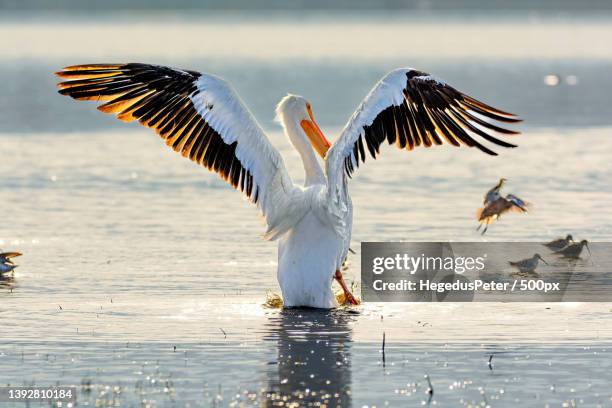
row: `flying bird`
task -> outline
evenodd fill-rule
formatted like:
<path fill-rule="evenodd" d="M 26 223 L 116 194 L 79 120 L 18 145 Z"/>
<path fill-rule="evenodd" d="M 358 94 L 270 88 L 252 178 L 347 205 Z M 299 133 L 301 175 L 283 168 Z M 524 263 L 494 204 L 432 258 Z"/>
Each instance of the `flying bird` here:
<path fill-rule="evenodd" d="M 527 258 L 519 261 L 509 261 L 510 265 L 516 268 L 521 272 L 526 273 L 531 273 L 535 272 L 540 260 L 548 265 L 548 263 L 542 258 L 540 254 L 536 253 L 531 258 Z"/>
<path fill-rule="evenodd" d="M 485 196 L 483 201 L 483 205 L 485 206 L 495 201 L 501 197 L 500 192 L 501 189 L 507 180 L 508 179 L 502 178 L 500 178 L 500 179 L 497 185 L 496 185 L 487 192 Z"/>
<path fill-rule="evenodd" d="M 500 191 L 506 180 L 505 178 L 501 178 L 497 185 L 487 192 L 484 199 L 484 206 L 477 210 L 477 218 L 479 225 L 476 230 L 478 231 L 484 225 L 482 235 L 484 235 L 488 229 L 489 225 L 500 218 L 502 214 L 515 211 L 520 212 L 527 212 L 528 203 L 513 194 L 507 194 L 504 198 L 501 194 Z"/>
<path fill-rule="evenodd" d="M 572 242 L 574 242 L 573 238 L 571 234 L 569 234 L 564 238 L 559 238 L 544 244 L 544 246 L 548 247 L 550 249 L 555 250 L 559 250 L 564 248 Z"/>
<path fill-rule="evenodd" d="M 554 252 L 555 254 L 559 254 L 565 257 L 570 258 L 579 258 L 582 251 L 585 246 L 590 256 L 591 254 L 590 249 L 588 245 L 588 240 L 582 240 L 582 241 L 575 243 L 570 244 L 563 248 Z"/>
<path fill-rule="evenodd" d="M 58 83 L 59 93 L 76 99 L 105 102 L 97 108 L 127 122 L 136 121 L 156 131 L 173 150 L 218 174 L 259 208 L 267 225 L 265 240 L 278 240 L 278 264 L 277 275 L 285 306 L 335 307 L 337 303 L 330 284 L 336 279 L 349 299 L 357 303 L 343 279 L 341 268 L 349 250 L 352 228 L 352 204 L 348 188 L 349 179 L 369 153 L 372 158 L 378 157 L 385 142 L 404 150 L 446 144 L 473 147 L 489 155 L 497 155 L 485 142 L 504 147 L 517 147 L 498 137 L 519 133 L 499 126 L 493 122 L 515 123 L 520 121 L 515 115 L 496 109 L 465 94 L 426 73 L 409 68 L 397 69 L 384 76 L 360 104 L 332 146 L 315 121 L 311 104 L 301 96 L 289 94 L 276 106 L 277 117 L 290 141 L 301 157 L 305 175 L 304 185 L 294 184 L 277 149 L 272 145 L 261 127 L 229 84 L 219 77 L 194 71 L 140 63 L 79 65 L 68 67 L 56 74 L 66 81 Z"/>

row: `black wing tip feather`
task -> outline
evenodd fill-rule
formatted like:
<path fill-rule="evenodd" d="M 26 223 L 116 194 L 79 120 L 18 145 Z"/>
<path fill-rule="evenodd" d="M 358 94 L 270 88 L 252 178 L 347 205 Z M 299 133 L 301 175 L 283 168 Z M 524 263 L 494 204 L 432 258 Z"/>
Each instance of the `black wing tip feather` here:
<path fill-rule="evenodd" d="M 236 189 L 244 192 L 251 202 L 257 203 L 259 199 L 259 187 L 255 182 L 253 174 L 245 168 L 235 154 L 237 142 L 226 144 L 222 137 L 198 112 L 191 98 L 199 92 L 196 82 L 201 75 L 199 72 L 143 63 L 118 63 L 116 64 L 90 64 L 69 66 L 55 73 L 59 77 L 67 80 L 58 84 L 60 94 L 80 100 L 93 100 L 106 102 L 97 108 L 106 113 L 115 114 L 120 120 L 131 121 L 138 120 L 143 126 L 152 128 L 162 137 L 171 148 L 193 161 L 216 173 Z"/>
<path fill-rule="evenodd" d="M 463 145 L 476 148 L 489 156 L 498 156 L 497 152 L 482 144 L 480 138 L 503 148 L 514 148 L 518 146 L 505 141 L 492 134 L 498 134 L 511 136 L 520 134 L 520 132 L 499 126 L 491 121 L 513 124 L 523 122 L 517 115 L 495 108 L 459 91 L 442 81 L 436 79 L 426 72 L 408 68 L 406 72 L 406 85 L 403 91 L 405 99 L 401 105 L 390 105 L 378 114 L 371 124 L 363 127 L 363 134 L 358 137 L 351 152 L 345 159 L 345 172 L 350 176 L 357 166 L 361 157 L 364 162 L 362 136 L 372 158 L 377 158 L 381 144 L 386 140 L 402 149 L 411 150 L 415 147 L 422 146 L 429 147 L 442 144 L 444 140 L 457 147 Z"/>
<path fill-rule="evenodd" d="M 436 79 L 430 74 L 426 72 L 414 69 L 409 69 L 406 73 L 407 80 L 419 78 L 427 78 L 427 81 L 446 87 L 461 96 L 465 102 L 478 108 L 490 111 L 490 113 L 498 115 L 496 120 L 509 123 L 518 123 L 524 121 L 515 114 L 496 108 L 479 100 L 478 99 L 464 93 L 458 91 L 454 88 L 442 81 Z"/>

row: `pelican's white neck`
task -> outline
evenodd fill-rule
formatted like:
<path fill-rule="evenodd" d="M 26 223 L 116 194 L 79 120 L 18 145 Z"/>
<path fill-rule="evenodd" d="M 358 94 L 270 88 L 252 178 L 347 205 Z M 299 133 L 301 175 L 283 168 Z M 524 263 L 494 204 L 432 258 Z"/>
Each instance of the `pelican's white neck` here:
<path fill-rule="evenodd" d="M 299 124 L 299 119 L 289 123 L 284 123 L 285 132 L 297 151 L 301 157 L 305 174 L 305 185 L 324 184 L 326 179 L 322 168 L 318 160 L 314 150 L 301 126 Z"/>
<path fill-rule="evenodd" d="M 326 180 L 323 170 L 320 164 L 310 141 L 304 130 L 300 124 L 301 121 L 308 118 L 308 113 L 305 107 L 305 101 L 301 97 L 293 95 L 288 95 L 281 100 L 276 109 L 277 119 L 283 127 L 287 136 L 300 155 L 303 163 L 305 174 L 305 186 L 316 184 L 324 184 Z"/>

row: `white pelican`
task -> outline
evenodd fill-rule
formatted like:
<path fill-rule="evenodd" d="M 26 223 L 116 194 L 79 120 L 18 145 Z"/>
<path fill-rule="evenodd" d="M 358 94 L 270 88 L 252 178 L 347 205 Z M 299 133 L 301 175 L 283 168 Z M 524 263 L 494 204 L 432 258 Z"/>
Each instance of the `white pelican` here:
<path fill-rule="evenodd" d="M 348 190 L 348 178 L 366 158 L 366 151 L 375 159 L 385 141 L 407 151 L 420 146 L 429 147 L 447 142 L 455 146 L 466 145 L 492 155 L 497 154 L 482 143 L 482 139 L 504 147 L 516 147 L 493 136 L 492 132 L 510 135 L 519 133 L 496 126 L 491 120 L 512 123 L 520 121 L 515 116 L 487 105 L 422 72 L 407 68 L 394 70 L 382 78 L 357 109 L 332 147 L 316 123 L 310 103 L 301 96 L 287 94 L 276 107 L 277 117 L 290 141 L 301 156 L 305 173 L 305 182 L 302 187 L 292 182 L 280 154 L 269 141 L 261 127 L 226 81 L 213 75 L 161 66 L 137 63 L 78 65 L 65 68 L 56 74 L 67 81 L 58 84 L 60 94 L 81 100 L 105 101 L 98 109 L 127 122 L 137 120 L 143 125 L 154 129 L 175 151 L 218 174 L 260 208 L 267 225 L 265 240 L 278 240 L 278 280 L 286 307 L 303 306 L 330 308 L 338 305 L 330 286 L 335 277 L 349 299 L 354 299 L 343 280 L 340 268 L 347 255 L 352 232 L 352 205 Z M 322 167 L 317 154 L 324 160 Z"/>

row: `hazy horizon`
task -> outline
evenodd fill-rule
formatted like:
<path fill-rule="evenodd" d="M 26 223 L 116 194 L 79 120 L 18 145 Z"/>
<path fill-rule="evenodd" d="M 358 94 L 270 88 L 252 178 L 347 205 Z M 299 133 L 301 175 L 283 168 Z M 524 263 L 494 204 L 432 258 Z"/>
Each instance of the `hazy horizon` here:
<path fill-rule="evenodd" d="M 209 0 L 205 1 L 191 0 L 175 0 L 171 2 L 160 0 L 132 0 L 128 4 L 121 0 L 109 0 L 102 2 L 84 2 L 77 0 L 56 0 L 52 2 L 41 0 L 0 0 L 0 9 L 25 10 L 124 10 L 128 9 L 149 10 L 238 10 L 248 12 L 266 10 L 404 10 L 489 10 L 560 11 L 569 10 L 573 11 L 604 10 L 612 10 L 612 3 L 605 0 L 590 0 L 577 2 L 570 0 L 555 0 L 543 2 L 534 2 L 530 0 L 457 0 L 386 0 L 382 1 L 370 0 L 341 0 L 332 2 L 324 0 L 295 1 L 279 0 L 266 0 L 254 2 L 246 0 Z"/>

